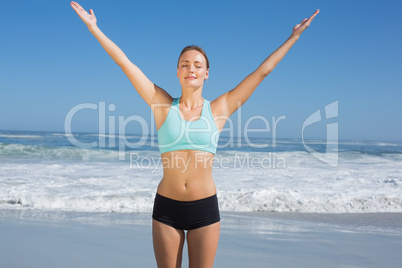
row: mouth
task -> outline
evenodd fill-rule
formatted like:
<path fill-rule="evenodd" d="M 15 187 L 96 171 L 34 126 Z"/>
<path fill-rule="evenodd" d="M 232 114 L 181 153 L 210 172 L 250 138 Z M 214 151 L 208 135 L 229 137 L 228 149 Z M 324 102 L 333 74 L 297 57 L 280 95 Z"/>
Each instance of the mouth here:
<path fill-rule="evenodd" d="M 189 76 L 184 78 L 187 79 L 192 80 L 197 79 L 197 78 L 193 76 Z"/>

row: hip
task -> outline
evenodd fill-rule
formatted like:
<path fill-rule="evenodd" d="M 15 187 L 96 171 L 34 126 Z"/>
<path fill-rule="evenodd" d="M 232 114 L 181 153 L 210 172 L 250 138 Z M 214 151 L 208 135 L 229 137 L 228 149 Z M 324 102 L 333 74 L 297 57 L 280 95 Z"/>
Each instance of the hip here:
<path fill-rule="evenodd" d="M 210 225 L 220 221 L 220 216 L 217 197 L 216 194 L 198 200 L 188 201 L 180 201 L 165 197 L 157 193 L 155 199 L 152 217 L 155 220 L 163 223 L 177 229 L 184 230 L 192 230 Z"/>
<path fill-rule="evenodd" d="M 216 187 L 212 176 L 168 176 L 164 175 L 162 179 L 158 186 L 157 191 L 160 195 L 173 199 L 183 201 L 189 201 L 198 200 L 216 194 Z"/>

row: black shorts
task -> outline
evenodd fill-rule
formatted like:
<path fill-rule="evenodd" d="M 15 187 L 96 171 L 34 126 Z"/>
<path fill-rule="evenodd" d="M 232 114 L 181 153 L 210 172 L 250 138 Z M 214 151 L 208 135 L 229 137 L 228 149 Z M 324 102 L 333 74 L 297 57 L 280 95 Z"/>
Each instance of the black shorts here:
<path fill-rule="evenodd" d="M 161 222 L 174 228 L 182 230 L 190 230 L 207 226 L 220 221 L 220 217 L 217 198 L 216 194 L 207 198 L 191 201 L 180 201 L 171 199 L 160 195 L 161 194 L 156 193 L 153 210 L 152 218 L 157 221 Z"/>

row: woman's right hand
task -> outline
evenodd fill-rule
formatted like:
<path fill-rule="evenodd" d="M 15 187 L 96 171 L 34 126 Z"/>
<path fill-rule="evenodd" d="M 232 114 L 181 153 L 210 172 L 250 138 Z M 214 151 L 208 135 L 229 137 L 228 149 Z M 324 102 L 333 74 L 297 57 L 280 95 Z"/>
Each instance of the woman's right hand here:
<path fill-rule="evenodd" d="M 96 25 L 97 20 L 92 9 L 89 10 L 90 14 L 87 13 L 77 2 L 71 1 L 70 5 L 75 11 L 85 24 L 89 27 Z"/>

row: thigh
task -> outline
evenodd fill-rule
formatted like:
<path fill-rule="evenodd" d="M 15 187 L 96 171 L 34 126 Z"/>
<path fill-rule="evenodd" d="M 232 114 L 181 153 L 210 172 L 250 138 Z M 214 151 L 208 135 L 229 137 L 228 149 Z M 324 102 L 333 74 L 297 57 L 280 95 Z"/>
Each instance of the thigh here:
<path fill-rule="evenodd" d="M 187 231 L 187 240 L 189 259 L 189 268 L 200 268 L 213 267 L 213 265 L 218 245 L 220 232 L 220 222 L 219 222 L 203 227 Z"/>
<path fill-rule="evenodd" d="M 179 230 L 158 221 L 152 219 L 152 226 L 153 244 L 156 261 L 159 268 L 177 268 L 181 267 L 183 246 L 184 245 L 185 235 L 183 230 Z"/>

